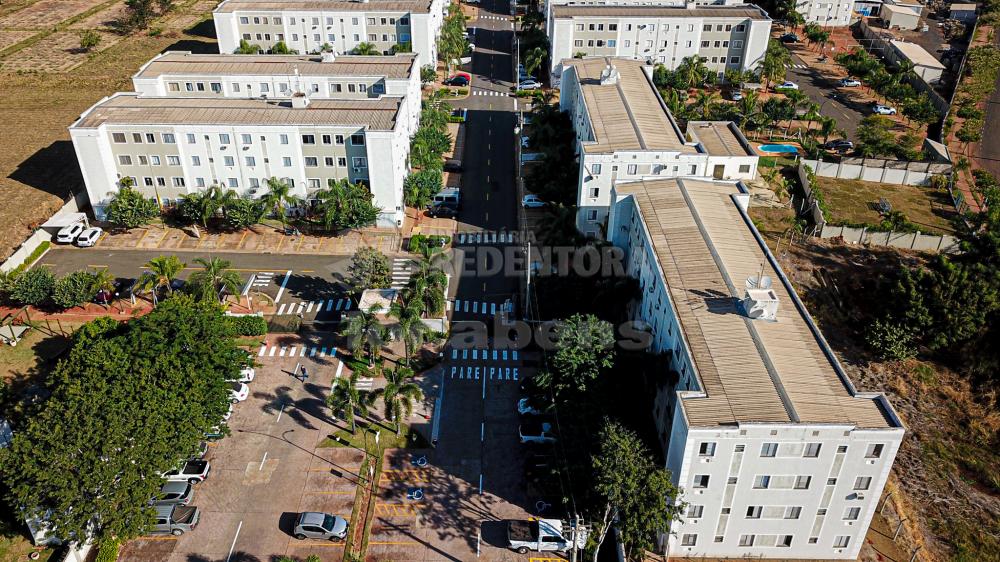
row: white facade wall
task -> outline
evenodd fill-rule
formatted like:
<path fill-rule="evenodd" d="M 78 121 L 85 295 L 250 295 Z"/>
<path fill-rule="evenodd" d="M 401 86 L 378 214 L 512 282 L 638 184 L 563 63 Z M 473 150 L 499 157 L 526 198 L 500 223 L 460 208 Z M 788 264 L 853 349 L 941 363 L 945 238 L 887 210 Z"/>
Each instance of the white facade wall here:
<path fill-rule="evenodd" d="M 436 39 L 443 23 L 444 0 L 434 0 L 428 13 L 421 13 L 389 11 L 372 6 L 365 10 L 365 3 L 358 3 L 357 10 L 277 10 L 264 8 L 244 11 L 217 11 L 213 13 L 220 53 L 234 53 L 243 38 L 267 51 L 280 40 L 290 48 L 304 54 L 317 52 L 328 43 L 337 54 L 350 53 L 359 43 L 373 42 L 380 51 L 387 52 L 394 44 L 409 42 L 417 55 L 419 66 L 434 64 L 437 56 Z"/>
<path fill-rule="evenodd" d="M 837 27 L 850 25 L 854 6 L 854 0 L 801 0 L 796 4 L 796 9 L 803 17 L 806 23 L 815 23 L 822 26 Z"/>
<path fill-rule="evenodd" d="M 682 17 L 658 17 L 592 16 L 554 19 L 550 39 L 552 46 L 552 73 L 559 74 L 561 61 L 582 53 L 586 56 L 607 56 L 628 58 L 662 64 L 671 70 L 676 69 L 686 57 L 698 55 L 707 58 L 706 66 L 721 76 L 726 69 L 754 70 L 764 59 L 772 21 L 734 17 L 703 17 L 692 15 Z"/>

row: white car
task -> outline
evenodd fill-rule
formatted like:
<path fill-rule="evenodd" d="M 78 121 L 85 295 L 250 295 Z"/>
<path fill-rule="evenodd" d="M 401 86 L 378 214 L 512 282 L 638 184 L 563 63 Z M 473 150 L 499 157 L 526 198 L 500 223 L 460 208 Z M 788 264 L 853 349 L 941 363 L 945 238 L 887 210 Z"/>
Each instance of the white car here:
<path fill-rule="evenodd" d="M 795 83 L 790 81 L 786 81 L 775 88 L 776 90 L 785 89 L 794 90 L 798 90 L 799 86 Z"/>
<path fill-rule="evenodd" d="M 518 85 L 518 89 L 523 90 L 541 89 L 542 84 L 536 80 L 522 80 Z"/>
<path fill-rule="evenodd" d="M 56 237 L 56 242 L 67 244 L 72 243 L 83 233 L 85 228 L 82 223 L 77 223 L 66 226 L 59 230 Z"/>
<path fill-rule="evenodd" d="M 860 87 L 861 83 L 859 80 L 851 78 L 844 78 L 840 80 L 839 85 L 842 87 Z"/>
<path fill-rule="evenodd" d="M 181 464 L 176 468 L 161 475 L 167 482 L 182 482 L 186 481 L 192 484 L 196 484 L 205 480 L 210 472 L 211 466 L 209 461 L 198 459 L 189 459 Z"/>
<path fill-rule="evenodd" d="M 897 111 L 894 107 L 884 105 L 880 104 L 874 104 L 873 107 L 873 113 L 881 115 L 896 115 Z"/>
<path fill-rule="evenodd" d="M 223 415 L 222 420 L 223 422 L 227 422 L 230 418 L 234 410 L 234 406 L 233 403 L 230 403 L 227 412 Z"/>
<path fill-rule="evenodd" d="M 235 381 L 243 383 L 248 383 L 253 381 L 255 377 L 255 371 L 253 367 L 244 367 L 240 373 L 240 377 Z"/>
<path fill-rule="evenodd" d="M 231 401 L 233 404 L 244 401 L 249 397 L 249 386 L 240 382 L 230 382 L 231 390 Z"/>
<path fill-rule="evenodd" d="M 94 246 L 101 236 L 104 231 L 98 227 L 92 227 L 83 231 L 76 240 L 75 242 L 78 247 L 90 247 Z"/>
<path fill-rule="evenodd" d="M 546 202 L 542 201 L 537 195 L 530 194 L 524 196 L 522 200 L 522 207 L 527 208 L 538 208 L 546 206 Z"/>

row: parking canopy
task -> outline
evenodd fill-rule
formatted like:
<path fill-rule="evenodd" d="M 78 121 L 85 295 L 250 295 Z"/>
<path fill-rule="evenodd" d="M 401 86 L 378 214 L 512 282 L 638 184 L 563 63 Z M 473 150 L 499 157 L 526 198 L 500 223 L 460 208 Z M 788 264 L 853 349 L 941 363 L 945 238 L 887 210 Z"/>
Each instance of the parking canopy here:
<path fill-rule="evenodd" d="M 87 217 L 85 213 L 68 213 L 60 215 L 58 214 L 51 217 L 42 226 L 42 228 L 60 228 L 81 222 L 87 225 Z"/>

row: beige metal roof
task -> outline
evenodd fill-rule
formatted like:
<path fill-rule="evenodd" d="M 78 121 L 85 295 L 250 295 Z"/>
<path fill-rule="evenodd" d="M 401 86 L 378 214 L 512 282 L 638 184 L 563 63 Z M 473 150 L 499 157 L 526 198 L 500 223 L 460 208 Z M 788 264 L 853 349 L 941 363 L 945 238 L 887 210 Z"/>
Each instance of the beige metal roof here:
<path fill-rule="evenodd" d="M 647 17 L 681 17 L 704 18 L 736 18 L 762 20 L 770 20 L 767 14 L 755 6 L 744 6 L 691 8 L 635 5 L 554 5 L 551 12 L 555 18 L 565 18 L 594 16 Z"/>
<path fill-rule="evenodd" d="M 144 124 L 148 125 L 177 124 L 288 125 L 336 125 L 364 127 L 371 130 L 393 130 L 402 97 L 384 97 L 377 99 L 339 100 L 314 100 L 305 108 L 291 108 L 290 102 L 265 101 L 253 99 L 221 98 L 185 98 L 139 97 L 135 93 L 117 95 L 101 102 L 86 113 L 73 128 L 94 128 L 104 124 Z"/>
<path fill-rule="evenodd" d="M 945 68 L 943 64 L 939 61 L 928 51 L 919 45 L 908 42 L 894 40 L 890 42 L 895 48 L 915 65 L 920 66 L 941 69 Z"/>
<path fill-rule="evenodd" d="M 756 153 L 741 141 L 736 132 L 734 123 L 726 121 L 690 121 L 686 130 L 694 142 L 701 142 L 711 156 L 754 156 Z"/>
<path fill-rule="evenodd" d="M 311 55 L 246 55 L 224 54 L 193 54 L 189 52 L 169 52 L 151 61 L 136 74 L 135 78 L 153 78 L 163 75 L 182 75 L 187 76 L 200 75 L 213 76 L 256 75 L 269 76 L 292 75 L 296 72 L 304 76 L 373 76 L 404 79 L 409 77 L 416 55 L 411 53 L 392 56 L 374 56 L 338 55 L 333 62 L 323 62 L 319 56 Z"/>
<path fill-rule="evenodd" d="M 227 0 L 219 5 L 214 11 L 219 13 L 281 11 L 287 10 L 314 11 L 402 12 L 430 13 L 431 0 L 369 0 L 365 2 L 345 0 Z"/>
<path fill-rule="evenodd" d="M 629 59 L 596 57 L 564 60 L 563 65 L 575 68 L 596 141 L 583 147 L 589 153 L 602 153 L 632 150 L 661 150 L 696 153 L 696 148 L 686 145 L 666 107 L 662 105 L 658 94 L 643 70 L 644 63 Z M 601 74 L 609 64 L 617 69 L 620 77 L 613 83 L 601 84 Z"/>
<path fill-rule="evenodd" d="M 669 179 L 616 185 L 618 195 L 632 194 L 651 241 L 706 397 L 685 398 L 683 403 L 690 426 L 709 427 L 745 422 L 767 422 L 848 423 L 863 427 L 885 428 L 892 424 L 875 399 L 855 397 L 826 353 L 830 349 L 813 334 L 803 312 L 796 307 L 790 291 L 767 260 L 764 251 L 730 194 L 739 192 L 733 183 L 683 179 Z M 746 278 L 759 275 L 763 263 L 764 273 L 775 281 L 772 290 L 780 302 L 776 321 L 750 320 L 739 312 L 738 303 L 744 296 Z"/>

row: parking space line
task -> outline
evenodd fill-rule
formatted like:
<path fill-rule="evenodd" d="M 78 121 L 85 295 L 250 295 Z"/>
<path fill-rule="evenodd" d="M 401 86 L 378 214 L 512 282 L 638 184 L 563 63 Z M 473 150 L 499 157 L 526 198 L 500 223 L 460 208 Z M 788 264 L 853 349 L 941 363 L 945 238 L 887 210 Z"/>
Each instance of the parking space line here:
<path fill-rule="evenodd" d="M 348 299 L 346 299 L 345 309 L 343 310 L 348 311 L 351 309 L 352 303 L 349 297 Z"/>
<path fill-rule="evenodd" d="M 312 357 L 316 355 L 317 350 L 315 346 L 313 348 L 312 346 L 310 353 L 310 357 Z"/>
<path fill-rule="evenodd" d="M 235 535 L 228 555 L 225 562 L 229 562 L 232 557 L 236 542 L 237 542 L 242 526 L 243 521 L 241 520 L 239 524 Z"/>
<path fill-rule="evenodd" d="M 279 301 L 284 291 L 292 273 L 292 270 L 287 270 L 280 287 L 278 292 L 274 300 L 275 304 Z"/>
<path fill-rule="evenodd" d="M 304 311 L 305 305 L 306 303 L 304 302 L 300 302 L 299 305 L 297 312 L 297 314 L 302 314 Z"/>

